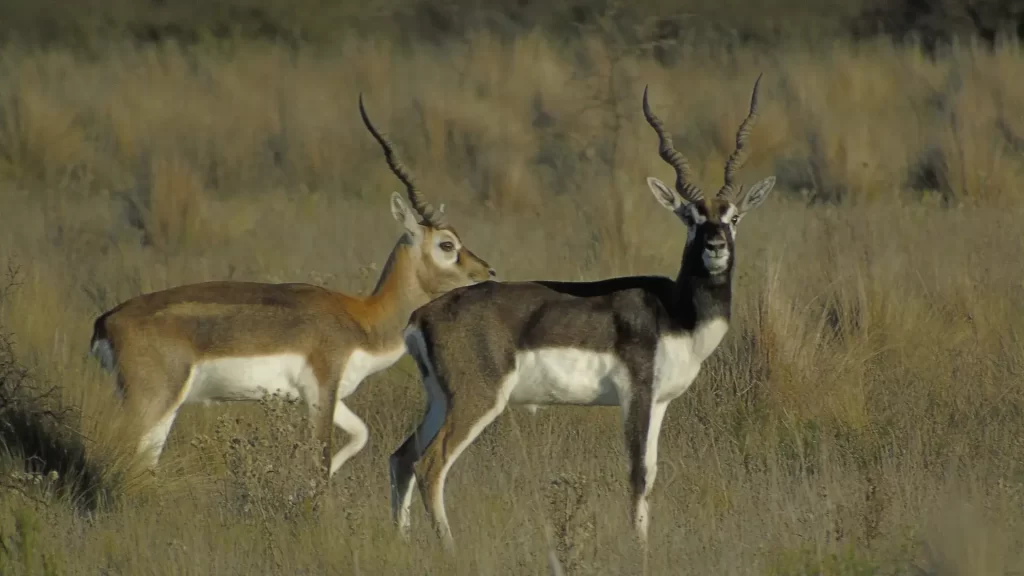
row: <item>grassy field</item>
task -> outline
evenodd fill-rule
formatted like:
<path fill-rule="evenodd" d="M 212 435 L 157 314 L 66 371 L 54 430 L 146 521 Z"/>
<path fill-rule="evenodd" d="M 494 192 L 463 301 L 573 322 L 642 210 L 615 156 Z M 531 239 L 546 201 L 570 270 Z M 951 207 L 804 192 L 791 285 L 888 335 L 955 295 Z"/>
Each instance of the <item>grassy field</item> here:
<path fill-rule="evenodd" d="M 0 435 L 8 446 L 0 465 L 0 574 L 543 574 L 552 548 L 569 574 L 636 574 L 627 519 L 627 475 L 619 412 L 613 409 L 510 410 L 457 463 L 448 481 L 448 510 L 461 555 L 446 559 L 416 503 L 413 542 L 401 544 L 388 521 L 387 457 L 419 420 L 423 398 L 411 360 L 366 381 L 349 405 L 371 426 L 370 444 L 323 489 L 310 474 L 302 447 L 308 436 L 301 407 L 272 404 L 183 409 L 155 477 L 131 465 L 131 427 L 119 414 L 112 381 L 86 356 L 92 321 L 103 309 L 138 293 L 209 279 L 308 281 L 359 294 L 368 291 L 399 234 L 386 198 L 399 187 L 358 118 L 357 95 L 363 91 L 375 122 L 391 136 L 432 202 L 443 202 L 466 243 L 508 279 L 591 279 L 633 273 L 676 274 L 685 232 L 650 196 L 644 176 L 672 177 L 639 110 L 643 87 L 706 187 L 717 185 L 757 74 L 763 71 L 761 115 L 743 181 L 778 174 L 777 192 L 740 227 L 734 326 L 693 387 L 667 413 L 653 498 L 649 571 L 658 574 L 1024 574 L 1024 248 L 1019 223 L 1024 215 L 1024 52 L 1015 44 L 984 50 L 963 44 L 935 58 L 883 41 L 828 46 L 817 51 L 687 48 L 670 68 L 587 37 L 567 47 L 536 34 L 505 41 L 490 35 L 413 49 L 382 40 L 351 40 L 329 49 L 293 49 L 253 42 L 193 47 L 109 45 L 87 54 L 59 49 L 6 49 L 0 58 L 0 263 L 12 267 L 0 305 L 3 332 L 11 335 L 14 356 L 0 354 L 0 379 L 19 399 Z M 49 463 L 24 455 L 52 438 Z M 59 399 L 23 400 L 52 385 Z M 83 445 L 85 465 L 60 449 Z M 40 429 L 45 408 L 66 410 Z"/>

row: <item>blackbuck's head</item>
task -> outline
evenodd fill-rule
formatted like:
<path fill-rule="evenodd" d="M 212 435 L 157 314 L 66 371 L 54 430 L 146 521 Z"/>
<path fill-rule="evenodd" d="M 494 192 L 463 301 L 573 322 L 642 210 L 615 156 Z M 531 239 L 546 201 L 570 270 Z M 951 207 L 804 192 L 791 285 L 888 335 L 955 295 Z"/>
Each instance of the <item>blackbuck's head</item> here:
<path fill-rule="evenodd" d="M 675 191 L 655 177 L 648 177 L 647 182 L 655 197 L 663 206 L 672 211 L 681 219 L 688 229 L 686 253 L 699 250 L 704 268 L 710 276 L 724 275 L 732 267 L 736 227 L 745 214 L 763 202 L 775 184 L 775 176 L 770 176 L 744 190 L 741 185 L 737 192 L 733 179 L 748 157 L 746 142 L 757 118 L 759 76 L 754 85 L 749 112 L 737 131 L 736 148 L 727 160 L 723 185 L 714 197 L 705 197 L 700 187 L 693 183 L 688 163 L 685 157 L 674 149 L 670 135 L 665 131 L 661 121 L 650 109 L 646 87 L 643 98 L 644 115 L 659 137 L 659 156 L 676 171 Z"/>
<path fill-rule="evenodd" d="M 444 204 L 439 211 L 423 198 L 405 167 L 395 158 L 392 145 L 373 125 L 367 114 L 360 93 L 359 102 L 361 116 L 366 127 L 381 146 L 390 169 L 405 186 L 411 208 L 396 190 L 391 197 L 391 208 L 393 216 L 406 230 L 409 247 L 408 254 L 415 261 L 418 281 L 428 295 L 435 297 L 456 288 L 484 281 L 496 276 L 495 270 L 485 261 L 465 247 L 455 229 L 446 222 L 443 211 Z"/>

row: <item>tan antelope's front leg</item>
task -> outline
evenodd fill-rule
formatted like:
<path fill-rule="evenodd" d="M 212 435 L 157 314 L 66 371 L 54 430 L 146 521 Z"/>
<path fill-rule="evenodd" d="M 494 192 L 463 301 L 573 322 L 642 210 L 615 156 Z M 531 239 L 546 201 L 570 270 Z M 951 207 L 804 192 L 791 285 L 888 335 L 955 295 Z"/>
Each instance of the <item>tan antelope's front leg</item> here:
<path fill-rule="evenodd" d="M 330 475 L 332 438 L 334 411 L 337 400 L 337 388 L 332 384 L 338 380 L 336 374 L 340 373 L 339 369 L 331 367 L 329 363 L 319 355 L 314 355 L 309 358 L 309 363 L 316 381 L 317 397 L 311 407 L 313 412 L 314 428 L 314 439 L 321 444 L 321 467 L 329 479 Z"/>
<path fill-rule="evenodd" d="M 333 476 L 348 460 L 364 448 L 368 440 L 369 430 L 364 421 L 353 412 L 340 399 L 335 402 L 333 424 L 343 430 L 349 437 L 347 441 L 338 452 L 329 459 L 329 476 Z"/>

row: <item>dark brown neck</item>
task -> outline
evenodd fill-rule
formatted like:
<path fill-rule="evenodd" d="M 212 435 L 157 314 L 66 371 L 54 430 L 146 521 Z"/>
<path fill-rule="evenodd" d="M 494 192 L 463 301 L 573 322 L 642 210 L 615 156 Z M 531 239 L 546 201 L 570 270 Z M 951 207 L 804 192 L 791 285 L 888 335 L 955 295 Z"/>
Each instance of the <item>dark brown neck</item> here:
<path fill-rule="evenodd" d="M 684 314 L 693 318 L 694 325 L 716 318 L 722 318 L 728 321 L 731 315 L 732 285 L 732 264 L 721 274 L 710 274 L 703 261 L 702 254 L 703 248 L 695 243 L 691 243 L 685 250 L 675 285 L 677 303 Z"/>

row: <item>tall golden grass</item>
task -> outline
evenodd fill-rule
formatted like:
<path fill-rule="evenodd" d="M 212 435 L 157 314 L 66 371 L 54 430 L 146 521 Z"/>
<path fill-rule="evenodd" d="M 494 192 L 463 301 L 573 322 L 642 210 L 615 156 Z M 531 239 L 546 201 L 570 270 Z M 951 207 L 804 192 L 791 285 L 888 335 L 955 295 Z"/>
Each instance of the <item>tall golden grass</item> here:
<path fill-rule="evenodd" d="M 131 468 L 130 426 L 122 422 L 111 382 L 86 355 L 93 318 L 105 308 L 139 293 L 211 278 L 311 282 L 354 293 L 367 291 L 400 231 L 387 211 L 387 195 L 398 187 L 357 116 L 358 92 L 433 202 L 442 202 L 467 244 L 509 279 L 587 279 L 634 273 L 675 274 L 686 233 L 650 198 L 643 177 L 672 174 L 656 155 L 656 138 L 639 113 L 643 86 L 706 187 L 717 185 L 757 74 L 763 72 L 762 109 L 744 179 L 778 174 L 778 191 L 740 230 L 734 327 L 690 391 L 669 410 L 653 496 L 650 571 L 661 574 L 1011 574 L 1024 568 L 1024 386 L 1024 287 L 1020 139 L 1024 129 L 1024 55 L 1015 43 L 988 50 L 961 44 L 937 58 L 883 41 L 835 45 L 818 51 L 687 48 L 671 69 L 589 39 L 567 46 L 535 33 L 509 41 L 482 34 L 463 42 L 407 48 L 382 40 L 354 40 L 323 50 L 250 43 L 196 47 L 114 45 L 89 55 L 56 50 L 7 50 L 0 57 L 0 258 L 22 265 L 21 286 L 3 300 L 0 317 L 36 380 L 58 384 L 66 404 L 79 410 L 72 426 L 119 495 L 106 507 L 84 512 L 41 481 L 29 491 L 0 490 L 0 572 L 13 574 L 266 573 L 543 573 L 552 546 L 568 574 L 633 574 L 626 517 L 626 471 L 617 410 L 563 408 L 503 415 L 459 462 L 448 484 L 449 511 L 461 555 L 448 560 L 419 514 L 412 544 L 398 541 L 388 521 L 387 457 L 420 417 L 422 394 L 409 361 L 365 382 L 351 405 L 371 426 L 370 446 L 338 475 L 322 498 L 296 492 L 307 479 L 292 454 L 302 410 L 232 406 L 184 409 L 155 478 Z M 5 470 L 37 470 L 10 446 Z"/>

